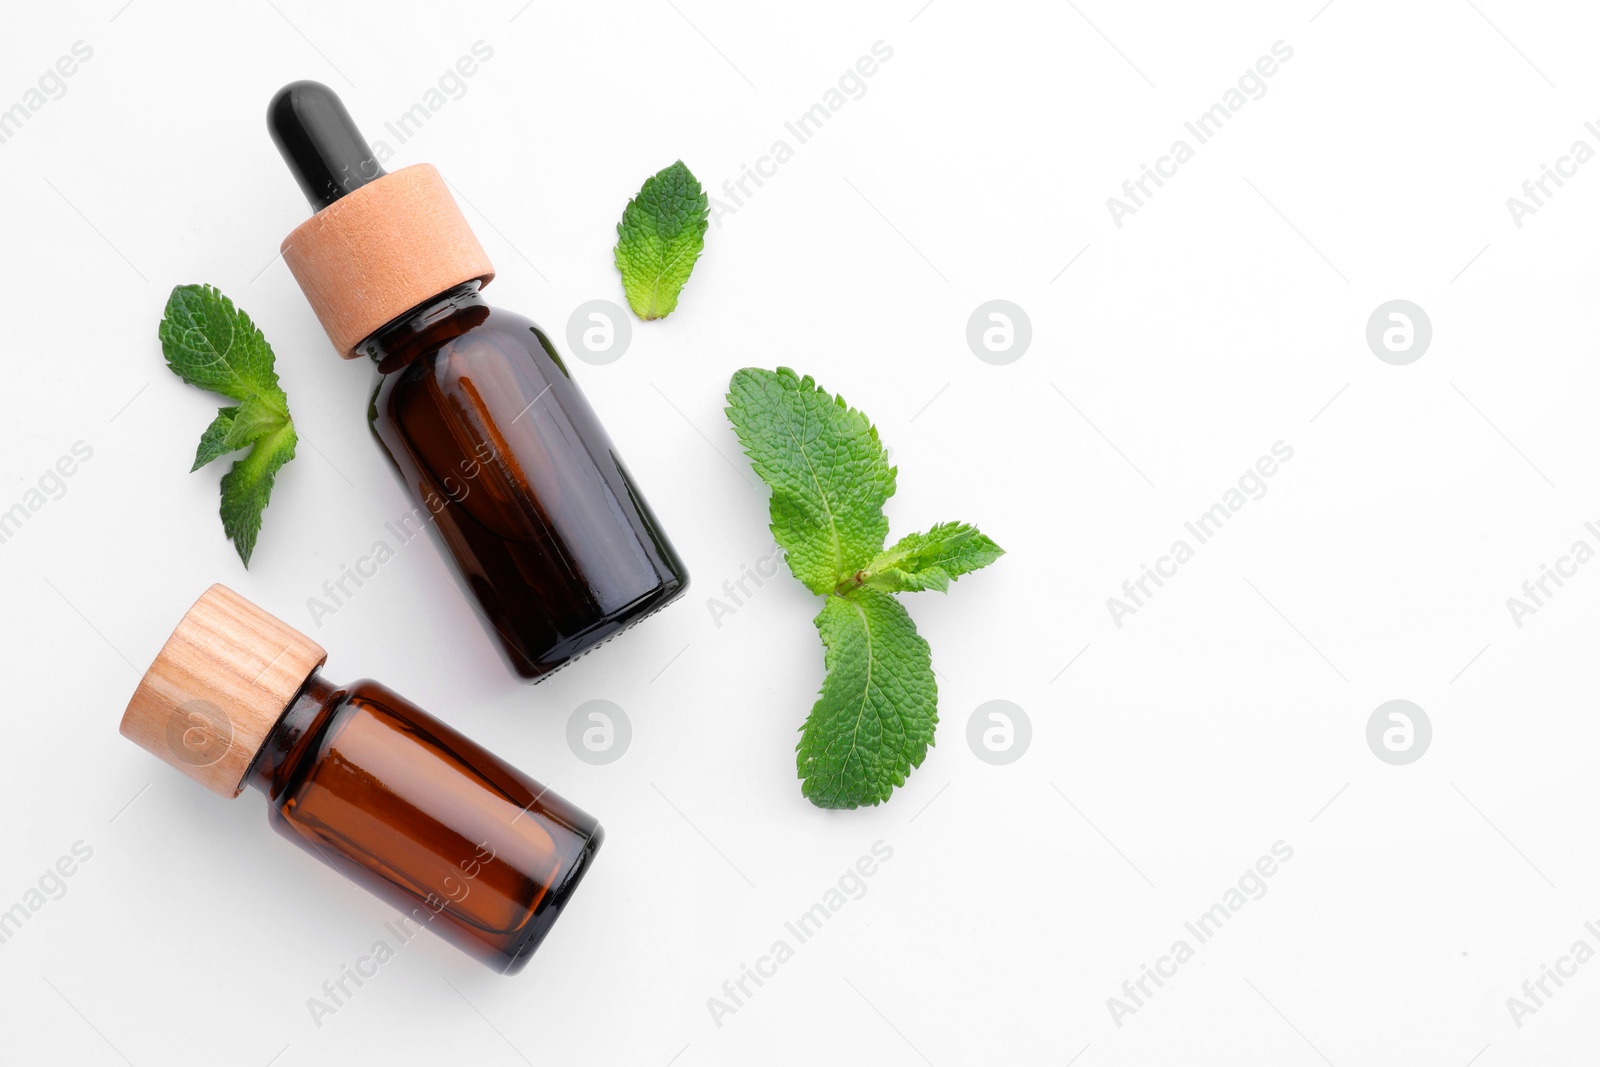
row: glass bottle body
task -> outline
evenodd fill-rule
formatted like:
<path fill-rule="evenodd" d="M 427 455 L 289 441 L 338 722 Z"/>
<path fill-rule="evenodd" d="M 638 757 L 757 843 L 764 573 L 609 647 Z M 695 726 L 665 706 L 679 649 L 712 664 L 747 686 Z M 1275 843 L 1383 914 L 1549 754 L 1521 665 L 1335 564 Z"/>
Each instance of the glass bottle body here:
<path fill-rule="evenodd" d="M 249 775 L 249 783 L 268 796 L 270 821 L 280 834 L 401 910 L 396 933 L 407 940 L 418 928 L 428 928 L 502 973 L 517 973 L 547 933 L 603 841 L 603 830 L 595 820 L 381 684 L 366 679 L 338 687 L 313 674 L 275 727 Z"/>
<path fill-rule="evenodd" d="M 406 525 L 427 529 L 454 561 L 510 668 L 523 679 L 537 680 L 675 599 L 687 588 L 688 574 L 590 406 L 543 331 L 524 318 L 487 306 L 474 282 L 453 289 L 387 326 L 357 348 L 374 360 L 379 374 L 367 413 L 373 433 L 419 505 Z"/>

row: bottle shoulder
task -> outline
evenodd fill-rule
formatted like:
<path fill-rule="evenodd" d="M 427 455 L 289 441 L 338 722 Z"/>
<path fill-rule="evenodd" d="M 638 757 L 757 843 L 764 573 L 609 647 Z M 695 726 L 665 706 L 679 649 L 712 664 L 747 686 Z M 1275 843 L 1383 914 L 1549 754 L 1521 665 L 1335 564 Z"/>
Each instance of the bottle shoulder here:
<path fill-rule="evenodd" d="M 345 691 L 344 700 L 345 705 L 369 705 L 387 706 L 404 700 L 394 690 L 374 678 L 360 678 L 349 683 L 343 687 Z"/>
<path fill-rule="evenodd" d="M 485 304 L 475 304 L 456 313 L 373 360 L 379 378 L 393 378 L 433 364 L 442 356 L 453 356 L 471 360 L 488 360 L 549 352 L 548 343 L 538 325 L 527 316 Z"/>
<path fill-rule="evenodd" d="M 340 735 L 352 720 L 371 713 L 371 703 L 390 691 L 372 679 L 362 678 L 347 683 L 329 684 L 314 693 L 306 693 L 289 710 L 282 724 L 283 735 L 279 742 L 275 765 L 268 769 L 269 795 L 275 807 L 290 803 L 316 773 Z"/>
<path fill-rule="evenodd" d="M 398 353 L 378 364 L 367 416 L 376 429 L 439 417 L 453 420 L 469 409 L 494 418 L 515 419 L 552 386 L 559 396 L 568 392 L 571 375 L 552 343 L 533 321 L 517 313 L 492 310 L 469 328 L 430 344 Z"/>

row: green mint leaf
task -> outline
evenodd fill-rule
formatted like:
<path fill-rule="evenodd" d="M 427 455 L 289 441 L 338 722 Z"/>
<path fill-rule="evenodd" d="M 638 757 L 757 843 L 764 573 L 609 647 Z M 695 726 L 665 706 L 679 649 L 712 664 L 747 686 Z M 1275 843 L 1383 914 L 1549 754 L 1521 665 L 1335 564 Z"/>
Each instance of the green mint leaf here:
<path fill-rule="evenodd" d="M 249 317 L 218 290 L 208 285 L 177 286 L 170 295 L 158 333 L 167 365 L 184 381 L 237 400 L 238 404 L 222 408 L 201 437 L 191 471 L 249 445 L 252 450 L 221 479 L 221 516 L 224 530 L 244 563 L 248 567 L 277 472 L 293 457 L 297 439 L 285 394 L 278 382 L 273 351 Z"/>
<path fill-rule="evenodd" d="M 928 646 L 898 599 L 887 593 L 864 588 L 851 598 L 829 596 L 815 622 L 825 646 L 826 677 L 820 695 L 805 724 L 797 751 L 797 766 L 804 795 L 820 808 L 851 808 L 883 802 L 924 759 L 937 723 L 937 689 Z"/>
<path fill-rule="evenodd" d="M 927 532 L 908 535 L 873 559 L 864 568 L 841 585 L 838 592 L 850 596 L 853 589 L 863 587 L 892 592 L 933 589 L 946 591 L 950 582 L 963 575 L 988 565 L 1004 554 L 1004 550 L 974 527 L 963 523 L 943 523 L 935 526 Z"/>
<path fill-rule="evenodd" d="M 629 201 L 617 227 L 618 241 L 613 254 L 630 307 L 639 318 L 647 320 L 664 317 L 676 308 L 678 297 L 702 251 L 708 223 L 708 198 L 697 179 L 680 160 L 647 179 L 636 197 Z"/>
<path fill-rule="evenodd" d="M 294 457 L 297 436 L 291 422 L 284 422 L 279 428 L 259 439 L 246 457 L 235 462 L 231 470 L 221 481 L 221 502 L 220 513 L 225 533 L 232 540 L 243 563 L 248 567 L 277 472 Z"/>
<path fill-rule="evenodd" d="M 191 472 L 223 456 L 240 449 L 284 425 L 289 420 L 272 406 L 257 400 L 247 400 L 240 405 L 221 408 L 216 418 L 202 436 Z"/>
<path fill-rule="evenodd" d="M 236 449 L 239 446 L 229 446 L 227 442 L 233 430 L 234 416 L 240 411 L 237 406 L 219 408 L 217 416 L 203 434 L 199 444 L 194 462 L 190 469 L 191 473 Z"/>
<path fill-rule="evenodd" d="M 272 350 L 250 318 L 217 289 L 208 285 L 177 286 L 170 295 L 158 333 L 168 365 L 183 381 L 240 401 L 255 399 L 273 406 L 287 419 L 287 401 L 276 376 Z"/>
<path fill-rule="evenodd" d="M 883 548 L 889 526 L 882 507 L 895 490 L 895 475 L 877 433 L 865 415 L 785 367 L 774 371 L 751 368 L 738 371 L 731 380 L 726 412 L 757 474 L 772 490 L 770 505 L 771 528 L 796 578 L 814 593 L 825 594 L 869 563 Z"/>

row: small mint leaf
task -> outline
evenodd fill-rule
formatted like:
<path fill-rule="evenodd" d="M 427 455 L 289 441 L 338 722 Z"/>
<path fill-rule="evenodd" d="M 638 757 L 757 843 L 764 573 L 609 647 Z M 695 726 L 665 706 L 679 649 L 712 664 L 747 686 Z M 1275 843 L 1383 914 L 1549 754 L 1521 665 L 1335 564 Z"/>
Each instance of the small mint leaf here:
<path fill-rule="evenodd" d="M 614 261 L 622 277 L 626 299 L 637 317 L 647 320 L 664 317 L 675 309 L 680 293 L 702 251 L 708 223 L 708 198 L 697 179 L 680 160 L 647 179 L 636 197 L 629 201 L 617 227 L 618 241 L 614 251 Z"/>
<path fill-rule="evenodd" d="M 232 540 L 243 563 L 248 567 L 277 472 L 294 457 L 297 436 L 291 423 L 285 422 L 277 429 L 257 440 L 247 456 L 235 462 L 231 470 L 221 481 L 221 502 L 220 513 L 225 533 Z"/>
<path fill-rule="evenodd" d="M 873 559 L 854 577 L 841 584 L 839 592 L 849 595 L 854 587 L 864 587 L 891 592 L 927 590 L 946 591 L 951 581 L 990 564 L 1004 554 L 1004 550 L 974 527 L 963 523 L 946 523 L 935 526 L 927 532 L 908 535 Z"/>
<path fill-rule="evenodd" d="M 190 469 L 191 473 L 236 449 L 227 446 L 226 442 L 232 431 L 234 417 L 240 409 L 236 406 L 220 408 L 217 416 L 204 432 L 200 441 L 194 462 Z"/>
<path fill-rule="evenodd" d="M 191 472 L 221 457 L 237 450 L 270 433 L 286 423 L 286 418 L 271 405 L 253 399 L 236 406 L 220 408 L 217 417 L 203 434 Z"/>

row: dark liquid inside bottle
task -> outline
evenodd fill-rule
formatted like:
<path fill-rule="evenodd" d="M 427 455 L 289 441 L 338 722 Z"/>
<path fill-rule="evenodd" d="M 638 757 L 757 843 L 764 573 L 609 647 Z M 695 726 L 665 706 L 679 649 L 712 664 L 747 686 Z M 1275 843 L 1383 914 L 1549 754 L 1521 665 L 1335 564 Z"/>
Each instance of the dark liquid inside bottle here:
<path fill-rule="evenodd" d="M 340 688 L 313 674 L 272 733 L 250 773 L 249 782 L 268 796 L 271 823 L 280 834 L 401 910 L 402 917 L 390 924 L 396 937 L 407 939 L 419 929 L 431 930 L 504 974 L 517 973 L 545 936 L 603 840 L 603 829 L 590 817 L 382 685 L 365 679 Z"/>
<path fill-rule="evenodd" d="M 451 290 L 386 327 L 358 347 L 376 362 L 379 374 L 368 419 L 381 445 L 420 504 L 411 521 L 430 530 L 452 557 L 514 672 L 535 681 L 676 598 L 687 588 L 687 573 L 593 412 L 546 336 L 531 321 L 484 304 L 474 281 Z"/>

